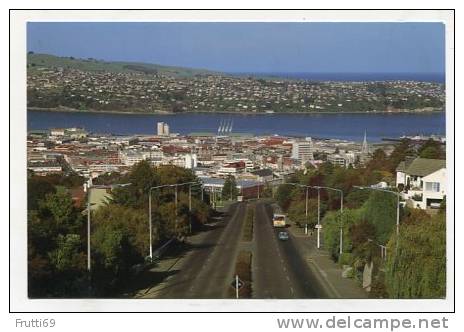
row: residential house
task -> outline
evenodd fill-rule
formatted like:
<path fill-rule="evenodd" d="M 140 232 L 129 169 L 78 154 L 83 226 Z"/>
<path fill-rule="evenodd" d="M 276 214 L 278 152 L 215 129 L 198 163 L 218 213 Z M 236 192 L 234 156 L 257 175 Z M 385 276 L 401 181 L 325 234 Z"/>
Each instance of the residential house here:
<path fill-rule="evenodd" d="M 402 196 L 408 205 L 417 208 L 423 209 L 434 208 L 438 208 L 446 195 L 446 160 L 418 158 L 413 159 L 408 158 L 399 164 L 396 170 L 397 174 L 397 186 L 402 189 Z"/>

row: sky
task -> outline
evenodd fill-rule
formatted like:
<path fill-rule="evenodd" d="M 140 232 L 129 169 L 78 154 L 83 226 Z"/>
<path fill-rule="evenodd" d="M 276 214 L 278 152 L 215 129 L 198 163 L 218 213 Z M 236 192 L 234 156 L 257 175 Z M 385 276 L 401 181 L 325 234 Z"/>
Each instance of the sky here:
<path fill-rule="evenodd" d="M 208 69 L 226 72 L 303 73 L 445 73 L 445 26 L 441 23 L 275 23 L 189 23 L 173 22 L 139 23 L 29 22 L 27 28 L 27 49 L 36 53 L 45 53 L 61 56 L 88 57 L 110 61 L 130 61 Z"/>

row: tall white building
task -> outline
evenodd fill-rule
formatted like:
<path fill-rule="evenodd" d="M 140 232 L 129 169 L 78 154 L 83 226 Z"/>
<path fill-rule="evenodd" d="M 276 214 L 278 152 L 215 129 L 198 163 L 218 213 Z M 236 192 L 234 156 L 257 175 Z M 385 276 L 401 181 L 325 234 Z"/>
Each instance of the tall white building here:
<path fill-rule="evenodd" d="M 157 125 L 157 135 L 160 136 L 169 136 L 170 132 L 169 129 L 169 125 L 167 123 L 163 122 L 158 122 Z"/>
<path fill-rule="evenodd" d="M 185 157 L 185 168 L 190 169 L 192 169 L 197 167 L 197 155 L 195 154 L 186 154 Z"/>
<path fill-rule="evenodd" d="M 292 158 L 300 160 L 304 162 L 311 160 L 314 160 L 313 151 L 313 146 L 311 138 L 307 137 L 305 141 L 301 141 L 293 142 L 292 147 Z"/>

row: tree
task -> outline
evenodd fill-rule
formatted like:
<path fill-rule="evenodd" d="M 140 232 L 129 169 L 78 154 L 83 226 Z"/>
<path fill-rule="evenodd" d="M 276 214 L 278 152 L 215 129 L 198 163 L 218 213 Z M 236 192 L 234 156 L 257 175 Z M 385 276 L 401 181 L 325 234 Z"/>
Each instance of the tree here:
<path fill-rule="evenodd" d="M 396 250 L 396 236 L 392 236 L 388 244 L 388 249 L 391 254 L 388 257 L 386 268 L 385 282 L 388 294 L 392 298 L 444 298 L 446 295 L 446 219 L 444 213 L 439 214 L 426 220 L 412 220 L 408 223 L 401 226 L 398 250 Z"/>
<path fill-rule="evenodd" d="M 388 158 L 388 165 L 390 172 L 395 172 L 397 167 L 398 166 L 400 162 L 405 160 L 407 156 L 415 156 L 416 154 L 413 149 L 409 140 L 407 139 L 402 139 L 395 147 L 395 148 Z"/>
<path fill-rule="evenodd" d="M 306 205 L 305 198 L 303 197 L 299 200 L 293 200 L 288 209 L 288 215 L 289 219 L 293 221 L 298 225 L 303 225 L 307 223 L 309 228 L 313 228 L 317 223 L 317 212 L 318 206 L 317 199 L 308 199 L 308 217 L 306 217 Z M 320 206 L 321 220 L 326 210 L 326 203 L 322 200 Z"/>
<path fill-rule="evenodd" d="M 28 197 L 27 201 L 28 205 L 28 210 L 37 210 L 39 206 L 39 202 L 44 199 L 46 195 L 51 193 L 55 193 L 55 186 L 51 183 L 44 177 L 33 176 L 28 178 L 27 185 L 27 193 Z"/>
<path fill-rule="evenodd" d="M 385 244 L 388 240 L 395 226 L 397 217 L 397 199 L 394 195 L 377 191 L 373 191 L 364 205 L 364 218 L 374 226 L 376 231 L 375 238 L 380 244 Z"/>
<path fill-rule="evenodd" d="M 112 204 L 105 207 L 99 208 L 95 213 L 92 219 L 93 225 L 93 231 L 91 239 L 92 251 L 92 278 L 94 281 L 94 290 L 98 296 L 108 296 L 112 295 L 127 283 L 131 275 L 131 270 L 132 266 L 143 262 L 145 257 L 148 253 L 148 227 L 146 214 L 139 210 L 122 206 Z"/>
<path fill-rule="evenodd" d="M 38 209 L 28 211 L 28 288 L 30 297 L 73 297 L 83 296 L 85 289 L 85 257 L 82 238 L 83 226 L 81 212 L 74 206 L 70 196 L 65 189 L 61 188 L 54 192 L 48 193 L 38 204 Z"/>
<path fill-rule="evenodd" d="M 125 183 L 131 183 L 128 186 L 115 188 L 112 193 L 113 198 L 112 201 L 117 204 L 135 208 L 139 208 L 147 205 L 148 201 L 148 193 L 150 188 L 159 184 L 159 178 L 155 172 L 155 170 L 148 161 L 141 161 L 133 166 L 127 176 L 122 179 Z"/>
<path fill-rule="evenodd" d="M 443 148 L 441 143 L 432 139 L 428 139 L 424 144 L 422 144 L 418 151 L 419 155 L 421 158 L 434 159 L 444 159 L 446 158 L 446 154 Z"/>
<path fill-rule="evenodd" d="M 50 193 L 45 196 L 45 199 L 40 202 L 39 207 L 39 216 L 43 223 L 51 223 L 50 228 L 54 234 L 79 233 L 82 229 L 83 218 L 78 209 L 74 205 L 70 194 L 64 189 L 60 189 L 55 193 Z"/>
<path fill-rule="evenodd" d="M 371 261 L 378 251 L 377 247 L 372 240 L 374 240 L 376 235 L 376 230 L 374 225 L 365 219 L 361 216 L 359 221 L 352 224 L 349 228 L 349 235 L 353 247 L 352 251 L 355 257 L 359 259 L 362 265 L 366 263 Z"/>
<path fill-rule="evenodd" d="M 340 228 L 343 227 L 343 253 L 351 253 L 353 249 L 353 245 L 350 231 L 354 225 L 360 221 L 360 211 L 358 210 L 344 209 L 343 214 L 339 211 L 333 212 L 335 211 L 328 212 L 322 221 L 324 228 L 324 242 L 325 246 L 329 251 L 333 259 L 337 260 L 339 259 L 340 243 Z"/>
<path fill-rule="evenodd" d="M 284 184 L 283 184 L 278 187 L 278 188 L 275 196 L 278 203 L 281 208 L 286 212 L 290 205 L 292 200 L 292 196 L 291 194 L 294 189 L 292 186 Z"/>
<path fill-rule="evenodd" d="M 82 242 L 80 236 L 77 234 L 67 234 L 65 235 L 59 234 L 57 238 L 57 245 L 56 249 L 49 253 L 50 261 L 56 270 L 61 271 L 65 271 L 75 269 L 83 268 L 85 265 L 85 257 L 83 253 Z"/>
<path fill-rule="evenodd" d="M 97 232 L 100 228 L 107 229 L 109 224 L 115 229 L 124 231 L 124 235 L 130 244 L 135 250 L 140 259 L 148 255 L 149 249 L 149 245 L 148 218 L 146 210 L 137 209 L 115 204 L 109 204 L 109 205 L 101 207 L 93 213 L 92 220 L 93 227 Z M 155 223 L 153 231 L 153 238 L 155 242 L 159 239 L 159 230 Z"/>
<path fill-rule="evenodd" d="M 223 200 L 232 200 L 236 199 L 236 198 L 239 193 L 239 191 L 237 187 L 235 177 L 233 176 L 228 176 L 225 181 L 223 187 L 222 192 L 222 196 Z"/>
<path fill-rule="evenodd" d="M 344 203 L 347 208 L 353 208 L 351 209 L 359 208 L 367 201 L 370 195 L 370 192 L 366 190 L 353 190 L 347 194 L 344 199 Z"/>

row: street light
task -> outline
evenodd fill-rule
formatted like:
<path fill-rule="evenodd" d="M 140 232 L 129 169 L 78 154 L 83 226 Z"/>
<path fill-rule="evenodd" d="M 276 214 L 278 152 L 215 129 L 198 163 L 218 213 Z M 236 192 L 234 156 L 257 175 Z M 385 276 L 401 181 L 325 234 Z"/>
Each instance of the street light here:
<path fill-rule="evenodd" d="M 357 186 L 353 186 L 354 188 L 364 190 L 374 190 L 389 193 L 397 196 L 397 206 L 396 225 L 396 238 L 397 236 L 396 243 L 396 251 L 398 250 L 399 232 L 400 211 L 400 195 L 399 191 L 396 192 L 394 191 L 389 190 L 373 187 Z"/>
<path fill-rule="evenodd" d="M 91 234 L 91 211 L 90 206 L 91 208 L 90 199 L 90 193 L 91 189 L 96 188 L 106 188 L 107 186 L 92 185 L 88 185 L 87 188 L 87 269 L 90 273 L 91 269 L 91 240 L 90 242 Z M 113 184 L 111 185 L 111 189 L 118 187 L 124 187 L 129 185 L 132 183 L 127 183 L 123 184 Z"/>
<path fill-rule="evenodd" d="M 192 187 L 197 186 L 199 185 L 201 189 L 201 194 L 202 200 L 203 202 L 203 184 L 200 182 L 192 182 L 189 186 L 189 224 L 189 229 L 190 235 L 192 232 L 191 214 L 192 208 L 191 191 Z"/>
<path fill-rule="evenodd" d="M 286 183 L 284 184 L 291 185 L 306 188 L 305 193 L 305 212 L 306 222 L 305 227 L 306 225 L 305 231 L 307 235 L 307 231 L 308 213 L 308 194 L 309 188 L 314 188 L 314 187 L 297 183 Z"/>
<path fill-rule="evenodd" d="M 178 200 L 177 198 L 178 194 L 177 190 L 178 186 L 190 185 L 189 186 L 189 210 L 191 213 L 191 187 L 195 185 L 202 185 L 202 183 L 196 182 L 184 182 L 186 183 L 172 184 L 162 185 L 151 187 L 149 189 L 149 240 L 150 244 L 149 246 L 150 252 L 149 254 L 151 262 L 153 260 L 153 256 L 152 233 L 152 210 L 151 195 L 152 191 L 158 189 L 166 187 L 174 187 L 175 189 L 175 202 L 176 224 L 177 227 L 177 208 Z M 191 221 L 190 223 L 190 232 L 191 230 Z"/>
<path fill-rule="evenodd" d="M 174 185 L 159 185 L 161 186 L 157 186 L 151 187 L 149 189 L 149 253 L 150 261 L 154 260 L 153 259 L 153 255 L 152 236 L 152 210 L 151 195 L 152 191 L 158 189 L 166 187 L 171 187 Z"/>
<path fill-rule="evenodd" d="M 340 245 L 339 254 L 341 255 L 343 252 L 343 203 L 343 199 L 344 195 L 342 190 L 340 189 L 330 187 L 320 186 L 319 186 L 314 187 L 318 189 L 323 189 L 335 191 L 340 193 L 341 198 L 340 207 L 340 217 L 341 221 L 340 230 Z M 318 190 L 318 205 L 319 207 L 319 202 L 320 196 Z M 319 236 L 319 227 L 318 229 L 318 238 Z M 318 216 L 319 214 L 319 208 L 318 206 Z M 319 222 L 319 216 L 318 218 L 318 224 Z M 319 249 L 319 244 L 318 247 Z"/>

